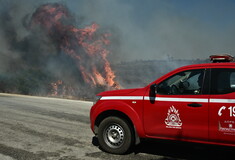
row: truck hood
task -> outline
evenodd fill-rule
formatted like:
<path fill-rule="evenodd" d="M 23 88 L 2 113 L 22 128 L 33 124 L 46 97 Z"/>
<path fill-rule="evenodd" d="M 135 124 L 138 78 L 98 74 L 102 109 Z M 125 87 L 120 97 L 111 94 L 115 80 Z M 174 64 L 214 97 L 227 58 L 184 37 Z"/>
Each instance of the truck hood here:
<path fill-rule="evenodd" d="M 140 88 L 137 88 L 133 89 L 127 89 L 115 90 L 102 92 L 96 95 L 99 96 L 111 96 L 109 95 L 116 96 L 120 95 L 124 96 L 136 91 L 137 90 L 141 89 Z"/>

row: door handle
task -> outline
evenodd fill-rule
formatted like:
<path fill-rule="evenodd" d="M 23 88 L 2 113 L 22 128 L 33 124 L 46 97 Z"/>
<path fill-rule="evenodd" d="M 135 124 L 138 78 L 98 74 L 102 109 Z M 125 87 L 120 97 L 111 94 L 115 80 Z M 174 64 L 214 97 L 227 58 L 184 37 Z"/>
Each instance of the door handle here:
<path fill-rule="evenodd" d="M 202 105 L 203 104 L 196 103 L 192 103 L 187 105 L 190 107 L 201 107 Z"/>

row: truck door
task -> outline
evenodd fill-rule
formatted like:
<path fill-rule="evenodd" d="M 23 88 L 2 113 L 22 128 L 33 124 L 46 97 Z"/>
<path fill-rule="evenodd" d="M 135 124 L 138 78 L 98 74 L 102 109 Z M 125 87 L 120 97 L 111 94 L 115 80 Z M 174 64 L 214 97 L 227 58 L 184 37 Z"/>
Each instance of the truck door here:
<path fill-rule="evenodd" d="M 181 139 L 198 139 L 202 140 L 208 139 L 208 94 L 204 94 L 205 89 L 208 88 L 205 84 L 206 70 L 204 69 L 197 69 L 195 70 L 188 70 L 179 72 L 160 82 L 157 86 L 157 92 L 155 96 L 153 96 L 148 93 L 144 98 L 144 126 L 146 134 L 151 137 Z"/>
<path fill-rule="evenodd" d="M 209 137 L 211 141 L 222 143 L 230 143 L 234 144 L 235 142 L 235 69 L 223 68 L 224 69 L 218 68 L 214 68 L 211 72 L 212 81 L 211 84 L 211 96 L 209 102 L 210 111 L 209 116 Z"/>

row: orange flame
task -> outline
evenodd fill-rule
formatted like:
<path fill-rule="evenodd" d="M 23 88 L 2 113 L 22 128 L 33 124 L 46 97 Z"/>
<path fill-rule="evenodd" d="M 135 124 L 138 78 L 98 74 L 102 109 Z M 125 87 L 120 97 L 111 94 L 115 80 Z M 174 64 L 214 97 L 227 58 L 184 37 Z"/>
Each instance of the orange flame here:
<path fill-rule="evenodd" d="M 63 25 L 64 20 L 71 18 L 70 14 L 67 9 L 67 8 L 60 4 L 49 4 L 40 6 L 35 12 L 32 17 L 31 26 L 40 25 L 42 29 L 46 31 L 48 35 L 55 39 L 58 44 L 59 48 L 67 55 L 71 57 L 76 63 L 77 67 L 80 71 L 84 82 L 94 87 L 98 85 L 105 86 L 109 88 L 120 88 L 119 84 L 115 80 L 115 75 L 107 58 L 110 53 L 111 52 L 105 48 L 111 43 L 108 38 L 111 34 L 100 34 L 97 32 L 99 28 L 98 24 L 94 23 L 84 28 L 77 28 L 72 25 Z"/>

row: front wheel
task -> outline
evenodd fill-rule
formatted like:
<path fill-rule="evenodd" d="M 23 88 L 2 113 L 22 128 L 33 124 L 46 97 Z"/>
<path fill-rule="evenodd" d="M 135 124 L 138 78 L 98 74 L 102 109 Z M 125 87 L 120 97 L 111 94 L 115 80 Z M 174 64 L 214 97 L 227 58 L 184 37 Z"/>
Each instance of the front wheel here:
<path fill-rule="evenodd" d="M 98 139 L 100 146 L 101 149 L 107 152 L 115 154 L 124 154 L 129 151 L 129 150 L 132 146 L 134 141 L 134 136 L 133 131 L 129 123 L 122 119 L 118 117 L 109 117 L 105 119 L 101 122 L 101 123 L 98 130 Z"/>

